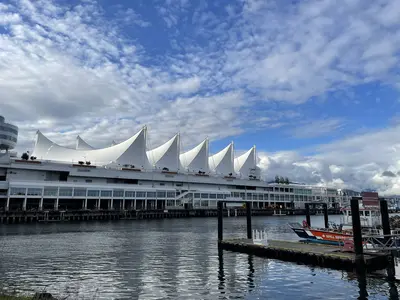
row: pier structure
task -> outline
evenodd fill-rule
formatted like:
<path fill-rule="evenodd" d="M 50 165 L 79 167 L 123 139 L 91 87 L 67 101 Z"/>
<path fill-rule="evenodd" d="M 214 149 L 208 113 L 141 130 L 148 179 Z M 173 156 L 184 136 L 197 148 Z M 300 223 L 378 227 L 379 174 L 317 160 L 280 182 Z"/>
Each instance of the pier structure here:
<path fill-rule="evenodd" d="M 352 219 L 354 251 L 350 251 L 343 246 L 336 246 L 324 244 L 313 243 L 309 243 L 302 241 L 260 240 L 260 236 L 265 236 L 265 234 L 259 235 L 257 239 L 253 238 L 251 232 L 251 208 L 247 213 L 248 222 L 247 231 L 247 237 L 239 239 L 223 239 L 222 230 L 222 217 L 218 219 L 218 246 L 220 250 L 226 250 L 245 253 L 270 258 L 331 268 L 351 271 L 355 270 L 361 274 L 378 270 L 386 269 L 395 270 L 389 267 L 393 264 L 393 258 L 390 250 L 398 250 L 399 245 L 394 245 L 393 248 L 387 248 L 368 250 L 364 249 L 365 238 L 362 234 L 359 210 L 359 197 L 354 197 L 351 201 Z M 390 235 L 389 215 L 388 213 L 387 202 L 381 199 L 380 203 L 380 207 L 384 237 L 389 240 L 395 237 Z M 328 224 L 328 216 L 324 212 L 325 220 L 326 228 Z M 311 222 L 309 214 L 307 214 L 308 223 Z M 265 233 L 265 228 L 261 232 Z M 398 238 L 400 242 L 400 235 Z"/>

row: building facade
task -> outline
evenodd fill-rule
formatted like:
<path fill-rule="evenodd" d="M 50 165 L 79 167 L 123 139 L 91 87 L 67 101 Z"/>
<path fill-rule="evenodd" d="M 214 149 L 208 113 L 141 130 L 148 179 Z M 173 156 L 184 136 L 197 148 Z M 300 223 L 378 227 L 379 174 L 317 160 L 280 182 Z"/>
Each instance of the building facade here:
<path fill-rule="evenodd" d="M 63 147 L 47 139 L 41 132 L 37 132 L 35 146 L 31 155 L 26 155 L 22 158 L 13 157 L 8 151 L 0 155 L 0 208 L 7 211 L 25 210 L 120 209 L 150 210 L 155 209 L 182 209 L 186 208 L 205 209 L 216 208 L 218 200 L 226 199 L 239 202 L 251 201 L 254 208 L 303 208 L 305 202 L 328 202 L 330 207 L 337 207 L 343 202 L 339 190 L 322 187 L 293 184 L 273 184 L 263 181 L 260 176 L 260 170 L 257 166 L 256 148 L 253 147 L 243 154 L 235 157 L 233 142 L 216 154 L 209 155 L 207 139 L 189 151 L 181 153 L 179 133 L 165 143 L 151 150 L 147 149 L 147 130 L 145 126 L 136 134 L 124 142 L 100 149 L 91 146 L 78 136 L 75 148 Z"/>

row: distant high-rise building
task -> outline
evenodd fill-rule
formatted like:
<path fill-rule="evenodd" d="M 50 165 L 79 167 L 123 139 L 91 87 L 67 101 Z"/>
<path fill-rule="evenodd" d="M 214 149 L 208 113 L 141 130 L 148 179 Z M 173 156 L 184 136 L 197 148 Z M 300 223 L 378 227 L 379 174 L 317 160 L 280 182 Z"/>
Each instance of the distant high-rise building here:
<path fill-rule="evenodd" d="M 18 135 L 18 127 L 14 125 L 7 123 L 5 123 L 5 120 L 3 116 L 0 116 L 0 151 L 3 150 L 9 151 L 8 150 L 14 149 L 17 143 Z"/>

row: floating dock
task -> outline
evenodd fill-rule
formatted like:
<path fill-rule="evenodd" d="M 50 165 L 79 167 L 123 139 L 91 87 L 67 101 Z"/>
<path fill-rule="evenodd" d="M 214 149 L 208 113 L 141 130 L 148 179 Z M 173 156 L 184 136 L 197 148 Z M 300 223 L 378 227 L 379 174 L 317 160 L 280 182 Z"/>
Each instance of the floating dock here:
<path fill-rule="evenodd" d="M 220 247 L 225 250 L 250 254 L 258 256 L 311 265 L 341 270 L 352 271 L 356 269 L 356 254 L 349 252 L 343 252 L 341 246 L 291 241 L 268 240 L 267 245 L 254 243 L 252 239 L 225 239 L 218 242 Z M 367 272 L 371 272 L 384 269 L 389 265 L 389 254 L 380 252 L 378 253 L 364 253 L 365 268 Z"/>

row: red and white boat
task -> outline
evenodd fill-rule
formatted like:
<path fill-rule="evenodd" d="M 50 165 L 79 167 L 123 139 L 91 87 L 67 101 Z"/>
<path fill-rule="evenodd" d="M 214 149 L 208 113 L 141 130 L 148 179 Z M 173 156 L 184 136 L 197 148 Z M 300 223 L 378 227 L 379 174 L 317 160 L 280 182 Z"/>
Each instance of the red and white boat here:
<path fill-rule="evenodd" d="M 311 242 L 315 242 L 333 244 L 343 244 L 345 241 L 353 238 L 352 226 L 351 207 L 345 207 L 341 209 L 342 214 L 341 219 L 341 223 L 338 225 L 334 223 L 329 223 L 329 228 L 321 228 L 309 226 L 305 220 L 303 224 L 297 223 L 290 223 L 289 225 L 291 228 L 300 238 L 305 239 Z M 377 193 L 367 192 L 369 193 L 363 193 L 359 208 L 361 225 L 363 233 L 371 235 L 372 234 L 382 234 L 381 218 L 378 195 Z"/>

